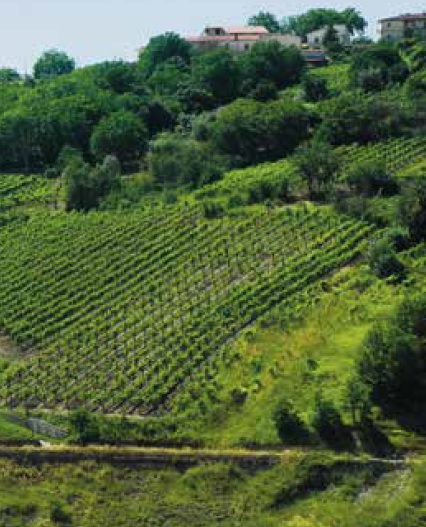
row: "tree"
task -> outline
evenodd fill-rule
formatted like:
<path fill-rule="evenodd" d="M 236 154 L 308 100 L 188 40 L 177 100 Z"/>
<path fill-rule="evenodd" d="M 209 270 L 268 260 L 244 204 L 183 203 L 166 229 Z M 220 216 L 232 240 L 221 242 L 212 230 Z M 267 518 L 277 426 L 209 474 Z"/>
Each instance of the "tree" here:
<path fill-rule="evenodd" d="M 44 52 L 42 55 L 37 61 L 34 66 L 34 70 L 33 74 L 35 79 L 43 79 L 50 78 L 65 74 L 71 73 L 75 68 L 75 61 L 64 52 L 54 49 Z"/>
<path fill-rule="evenodd" d="M 396 46 L 388 43 L 380 43 L 355 51 L 352 55 L 350 67 L 350 75 L 351 81 L 354 87 L 359 87 L 367 91 L 381 90 L 392 83 L 399 83 L 405 81 L 408 75 L 408 68 L 404 62 Z M 374 82 L 370 82 L 373 74 Z"/>
<path fill-rule="evenodd" d="M 193 139 L 170 133 L 164 133 L 159 136 L 152 142 L 148 158 L 150 171 L 155 181 L 164 186 L 172 186 L 180 184 L 200 185 L 204 183 L 218 179 L 227 166 L 224 159 L 210 151 L 208 146 L 204 145 Z"/>
<path fill-rule="evenodd" d="M 371 142 L 375 142 L 400 135 L 406 123 L 411 127 L 413 119 L 399 101 L 388 101 L 376 98 L 365 97 L 362 93 L 356 92 L 343 94 L 331 100 L 322 113 L 322 122 L 315 133 L 317 137 L 333 145 L 350 144 L 354 143 L 365 144 Z"/>
<path fill-rule="evenodd" d="M 148 45 L 141 53 L 139 60 L 139 64 L 142 70 L 147 77 L 151 76 L 152 74 L 159 65 L 173 58 L 178 58 L 182 60 L 184 64 L 189 64 L 191 59 L 192 51 L 191 44 L 182 38 L 177 34 L 169 32 L 152 38 L 151 39 Z"/>
<path fill-rule="evenodd" d="M 292 85 L 298 83 L 301 79 L 306 67 L 306 63 L 299 50 L 294 47 L 287 47 L 276 41 L 270 42 L 260 42 L 251 47 L 251 49 L 240 57 L 240 65 L 242 73 L 243 85 L 243 90 L 245 94 L 251 91 L 261 82 L 268 81 L 274 84 L 278 90 Z"/>
<path fill-rule="evenodd" d="M 74 411 L 70 414 L 70 423 L 73 428 L 75 434 L 78 442 L 85 444 L 91 442 L 95 442 L 99 440 L 100 434 L 99 425 L 96 416 L 83 409 L 79 409 Z"/>
<path fill-rule="evenodd" d="M 375 160 L 366 160 L 357 162 L 350 166 L 347 172 L 347 180 L 349 184 L 356 193 L 366 196 L 372 196 L 377 194 L 381 194 L 387 196 L 392 195 L 398 192 L 398 184 L 389 173 L 385 163 Z"/>
<path fill-rule="evenodd" d="M 148 80 L 148 84 L 155 96 L 159 96 L 161 98 L 174 97 L 180 86 L 188 82 L 190 75 L 187 65 L 178 57 L 174 57 L 165 61 L 158 65 Z"/>
<path fill-rule="evenodd" d="M 327 29 L 323 39 L 323 44 L 326 49 L 329 53 L 338 54 L 342 52 L 344 48 L 340 41 L 338 33 L 334 26 L 330 25 Z"/>
<path fill-rule="evenodd" d="M 341 448 L 347 446 L 351 443 L 351 438 L 349 433 L 342 420 L 341 416 L 338 411 L 332 403 L 321 398 L 318 398 L 315 405 L 315 409 L 312 418 L 311 425 L 321 439 L 326 443 L 335 448 Z"/>
<path fill-rule="evenodd" d="M 0 85 L 5 84 L 15 83 L 21 79 L 20 75 L 15 69 L 7 68 L 1 68 L 0 71 Z"/>
<path fill-rule="evenodd" d="M 279 33 L 281 29 L 280 24 L 276 16 L 270 12 L 260 11 L 258 14 L 253 16 L 248 19 L 247 24 L 249 26 L 257 26 L 264 27 L 271 33 Z"/>
<path fill-rule="evenodd" d="M 291 403 L 282 399 L 275 408 L 272 417 L 279 437 L 282 442 L 288 444 L 297 444 L 301 442 L 305 442 L 308 436 L 306 428 L 303 422 L 294 409 Z"/>
<path fill-rule="evenodd" d="M 148 145 L 148 133 L 146 127 L 137 116 L 130 112 L 121 110 L 103 118 L 94 130 L 90 142 L 91 150 L 93 154 L 98 160 L 102 159 L 107 155 L 115 155 L 123 165 L 138 160 L 140 156 L 146 152 Z"/>
<path fill-rule="evenodd" d="M 137 79 L 137 70 L 135 64 L 126 62 L 122 60 L 115 60 L 113 61 L 106 61 L 90 67 L 94 76 L 94 79 L 97 86 L 104 90 L 109 90 L 115 93 L 120 94 L 131 92 L 134 90 Z"/>
<path fill-rule="evenodd" d="M 376 324 L 369 332 L 363 344 L 360 360 L 357 365 L 357 373 L 361 381 L 365 383 L 371 395 L 371 401 L 380 406 L 389 414 L 393 414 L 402 412 L 423 417 L 425 413 L 426 393 L 426 349 L 425 340 L 426 300 L 423 294 L 412 294 L 401 303 L 395 314 L 385 323 Z"/>
<path fill-rule="evenodd" d="M 102 164 L 96 167 L 92 170 L 90 166 L 84 162 L 82 158 L 76 156 L 72 158 L 62 174 L 65 181 L 66 197 L 66 206 L 67 210 L 87 211 L 98 206 L 101 199 L 120 186 L 120 166 L 117 159 L 112 156 L 107 156 Z"/>
<path fill-rule="evenodd" d="M 405 276 L 405 266 L 398 258 L 395 250 L 390 240 L 386 238 L 381 238 L 372 243 L 368 256 L 369 264 L 374 274 L 375 274 L 380 278 L 388 278 L 392 277 L 396 280 L 402 280 Z"/>
<path fill-rule="evenodd" d="M 264 103 L 246 99 L 240 99 L 219 110 L 215 121 L 209 127 L 211 140 L 216 148 L 225 154 L 232 156 L 237 164 L 245 165 L 278 159 L 290 153 L 304 140 L 308 138 L 311 119 L 311 114 L 302 104 L 281 100 Z"/>
<path fill-rule="evenodd" d="M 339 24 L 345 25 L 348 30 L 351 34 L 362 34 L 367 26 L 367 22 L 357 10 L 353 8 L 348 8 L 340 12 L 334 9 L 319 8 L 312 9 L 301 15 L 285 18 L 282 22 L 282 32 L 294 32 L 303 38 L 309 33 L 322 28 L 332 26 Z"/>
<path fill-rule="evenodd" d="M 215 105 L 219 106 L 230 102 L 238 96 L 240 87 L 240 70 L 237 62 L 229 50 L 222 48 L 213 51 L 200 54 L 194 58 L 192 66 L 192 82 L 212 95 L 215 101 Z"/>
<path fill-rule="evenodd" d="M 327 80 L 316 75 L 305 75 L 302 81 L 302 87 L 304 95 L 305 100 L 309 102 L 317 102 L 328 98 L 330 94 L 327 85 Z"/>
<path fill-rule="evenodd" d="M 303 146 L 296 152 L 296 164 L 303 178 L 306 182 L 310 196 L 315 197 L 329 190 L 332 183 L 336 175 L 340 165 L 339 160 L 332 148 L 328 144 L 317 141 L 313 141 Z"/>
<path fill-rule="evenodd" d="M 400 223 L 408 228 L 412 242 L 417 243 L 426 239 L 426 179 L 423 174 L 410 178 L 403 182 L 402 196 L 399 203 L 398 212 Z"/>

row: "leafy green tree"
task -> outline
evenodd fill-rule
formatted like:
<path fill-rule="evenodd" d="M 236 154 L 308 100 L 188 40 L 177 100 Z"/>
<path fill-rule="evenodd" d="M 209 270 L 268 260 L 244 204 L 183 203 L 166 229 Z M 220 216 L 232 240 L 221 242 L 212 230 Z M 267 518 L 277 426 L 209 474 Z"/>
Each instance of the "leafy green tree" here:
<path fill-rule="evenodd" d="M 83 409 L 74 410 L 70 415 L 70 423 L 73 429 L 77 439 L 80 443 L 85 444 L 98 441 L 100 436 L 99 424 L 96 416 Z"/>
<path fill-rule="evenodd" d="M 302 83 L 302 87 L 305 100 L 309 102 L 317 102 L 328 98 L 330 94 L 327 85 L 327 81 L 319 76 L 313 75 L 308 74 L 303 77 Z"/>
<path fill-rule="evenodd" d="M 112 61 L 106 61 L 90 67 L 92 71 L 96 85 L 103 90 L 109 90 L 115 93 L 120 94 L 128 93 L 135 90 L 137 82 L 137 69 L 135 64 L 123 61 L 124 60 L 116 60 Z"/>
<path fill-rule="evenodd" d="M 403 183 L 402 196 L 399 203 L 398 212 L 400 223 L 408 228 L 412 242 L 417 243 L 426 240 L 426 178 L 422 175 L 409 178 Z"/>
<path fill-rule="evenodd" d="M 339 160 L 332 148 L 328 144 L 317 141 L 313 141 L 301 147 L 298 151 L 295 158 L 298 169 L 306 183 L 308 188 L 309 194 L 313 198 L 320 195 L 330 190 L 340 165 Z"/>
<path fill-rule="evenodd" d="M 240 60 L 240 65 L 242 73 L 243 85 L 243 89 L 244 93 L 248 93 L 256 87 L 259 82 L 269 81 L 275 85 L 278 90 L 292 85 L 298 83 L 301 79 L 306 67 L 306 63 L 299 50 L 295 47 L 287 47 L 276 41 L 270 42 L 261 42 L 257 43 L 247 52 L 241 55 Z"/>
<path fill-rule="evenodd" d="M 192 79 L 194 84 L 199 86 L 204 89 L 213 96 L 216 105 L 222 105 L 230 102 L 238 96 L 240 87 L 240 72 L 239 65 L 230 51 L 224 48 L 220 48 L 213 51 L 200 54 L 194 58 L 192 66 Z"/>
<path fill-rule="evenodd" d="M 342 420 L 341 415 L 332 403 L 321 398 L 318 398 L 316 402 L 314 411 L 311 422 L 312 427 L 321 439 L 326 443 L 335 448 L 343 447 L 350 443 L 350 435 Z"/>
<path fill-rule="evenodd" d="M 408 123 L 412 122 L 412 118 L 404 107 L 397 101 L 388 101 L 366 97 L 362 93 L 352 92 L 343 94 L 331 100 L 322 114 L 322 121 L 316 132 L 316 136 L 322 140 L 333 145 L 350 144 L 354 143 L 365 144 L 382 140 L 400 135 Z"/>
<path fill-rule="evenodd" d="M 423 294 L 414 294 L 404 300 L 393 317 L 386 323 L 380 323 L 374 326 L 367 336 L 362 347 L 362 353 L 356 369 L 361 380 L 370 390 L 372 402 L 382 407 L 386 412 L 391 414 L 405 412 L 411 415 L 415 414 L 424 417 L 426 398 L 426 349 L 425 340 L 426 300 Z"/>
<path fill-rule="evenodd" d="M 282 399 L 277 405 L 274 410 L 272 418 L 276 428 L 279 437 L 282 442 L 286 444 L 298 444 L 301 442 L 305 442 L 308 436 L 306 428 L 303 422 L 292 406 L 292 404 Z"/>
<path fill-rule="evenodd" d="M 408 69 L 395 45 L 387 43 L 380 43 L 375 45 L 366 47 L 354 52 L 351 59 L 350 72 L 350 76 L 353 86 L 362 88 L 366 91 L 382 90 L 392 83 L 399 83 L 405 81 L 408 75 Z"/>
<path fill-rule="evenodd" d="M 36 62 L 34 66 L 34 70 L 33 74 L 35 79 L 45 79 L 54 77 L 65 74 L 71 73 L 75 68 L 75 61 L 65 53 L 55 49 L 45 51 L 42 55 Z"/>
<path fill-rule="evenodd" d="M 124 110 L 110 114 L 102 119 L 93 132 L 90 142 L 92 152 L 96 159 L 102 159 L 107 155 L 114 155 L 124 164 L 138 160 L 146 151 L 148 147 L 148 133 L 145 125 L 133 113 Z"/>
<path fill-rule="evenodd" d="M 407 95 L 409 99 L 414 100 L 421 98 L 426 98 L 426 69 L 413 74 L 407 81 L 405 89 Z"/>
<path fill-rule="evenodd" d="M 159 65 L 173 58 L 180 58 L 184 63 L 189 65 L 191 59 L 192 51 L 191 44 L 186 41 L 177 34 L 170 32 L 151 38 L 151 39 L 147 47 L 140 53 L 139 64 L 142 70 L 147 77 L 151 75 Z"/>
<path fill-rule="evenodd" d="M 404 278 L 406 273 L 404 264 L 400 261 L 392 244 L 391 241 L 386 238 L 381 238 L 373 242 L 368 255 L 369 264 L 373 272 L 380 278 L 386 278 L 393 277 L 397 280 L 400 280 Z"/>
<path fill-rule="evenodd" d="M 223 158 L 211 152 L 206 145 L 200 143 L 193 139 L 175 134 L 165 133 L 158 136 L 156 140 L 152 142 L 148 158 L 149 162 L 150 171 L 155 181 L 164 186 L 172 186 L 180 184 L 200 185 L 204 183 L 218 179 L 227 166 Z"/>
<path fill-rule="evenodd" d="M 148 80 L 148 84 L 155 96 L 164 97 L 174 97 L 180 86 L 188 82 L 190 75 L 187 65 L 178 57 L 174 57 L 160 64 L 159 64 Z"/>
<path fill-rule="evenodd" d="M 0 71 L 0 85 L 5 84 L 9 84 L 17 82 L 21 79 L 20 75 L 15 69 L 7 68 L 1 68 Z"/>
<path fill-rule="evenodd" d="M 236 164 L 247 165 L 265 161 L 278 159 L 293 151 L 300 143 L 308 137 L 311 115 L 305 107 L 298 103 L 279 100 L 265 103 L 244 99 L 239 99 L 219 111 L 214 122 L 209 127 L 212 142 L 219 151 L 233 157 Z"/>
<path fill-rule="evenodd" d="M 65 180 L 66 206 L 67 210 L 72 210 L 87 211 L 98 206 L 101 199 L 111 192 L 117 189 L 120 185 L 120 166 L 117 159 L 112 156 L 107 156 L 102 164 L 92 169 L 89 165 L 85 163 L 81 157 L 76 156 L 72 158 L 62 174 Z"/>
<path fill-rule="evenodd" d="M 300 36 L 304 37 L 311 32 L 322 28 L 339 24 L 345 25 L 348 30 L 351 34 L 362 34 L 367 26 L 367 22 L 362 16 L 360 12 L 353 8 L 347 8 L 340 12 L 334 9 L 320 8 L 312 9 L 301 15 L 289 17 L 285 18 L 282 22 L 282 32 L 294 32 Z"/>
<path fill-rule="evenodd" d="M 377 194 L 388 195 L 392 195 L 398 192 L 398 185 L 387 169 L 386 164 L 380 161 L 374 160 L 366 160 L 357 162 L 350 166 L 347 172 L 347 180 L 349 184 L 356 193 L 366 196 L 372 196 Z"/>
<path fill-rule="evenodd" d="M 280 24 L 276 16 L 270 12 L 260 11 L 258 14 L 253 16 L 248 19 L 247 24 L 249 26 L 259 26 L 264 27 L 271 33 L 279 33 L 281 29 Z"/>
<path fill-rule="evenodd" d="M 323 45 L 330 54 L 334 54 L 336 55 L 342 52 L 344 48 L 340 41 L 338 33 L 334 26 L 330 25 L 327 29 L 323 39 Z"/>

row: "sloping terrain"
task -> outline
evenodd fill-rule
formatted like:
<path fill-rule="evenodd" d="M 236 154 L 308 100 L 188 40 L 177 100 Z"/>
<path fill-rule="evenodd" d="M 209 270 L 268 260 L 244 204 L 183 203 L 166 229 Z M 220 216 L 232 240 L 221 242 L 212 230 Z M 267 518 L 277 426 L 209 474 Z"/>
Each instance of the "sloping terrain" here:
<path fill-rule="evenodd" d="M 2 388 L 2 399 L 13 405 L 22 403 L 50 407 L 81 405 L 109 412 L 119 411 L 149 413 L 171 405 L 176 392 L 188 391 L 192 383 L 207 382 L 214 377 L 215 360 L 222 361 L 220 353 L 226 343 L 278 303 L 291 313 L 298 303 L 310 301 L 308 290 L 328 274 L 356 258 L 371 227 L 320 208 L 299 207 L 273 211 L 251 210 L 234 217 L 206 220 L 199 208 L 184 206 L 131 214 L 97 213 L 86 215 L 57 215 L 32 219 L 23 225 L 5 227 L 0 234 L 3 251 L 0 256 L 0 323 L 3 330 L 33 356 L 27 363 L 11 365 Z"/>

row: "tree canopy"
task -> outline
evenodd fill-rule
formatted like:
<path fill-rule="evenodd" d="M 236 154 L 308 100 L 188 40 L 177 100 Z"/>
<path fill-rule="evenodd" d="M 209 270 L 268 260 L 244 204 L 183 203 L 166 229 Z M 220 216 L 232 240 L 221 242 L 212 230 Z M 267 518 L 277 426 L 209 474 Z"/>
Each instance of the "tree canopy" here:
<path fill-rule="evenodd" d="M 68 56 L 65 52 L 54 49 L 44 52 L 42 56 L 35 62 L 33 74 L 35 79 L 44 79 L 66 74 L 72 72 L 75 68 L 75 63 L 74 59 Z"/>
<path fill-rule="evenodd" d="M 252 26 L 260 26 L 264 27 L 271 33 L 279 33 L 281 29 L 280 24 L 276 16 L 269 12 L 264 11 L 260 11 L 258 14 L 251 17 L 247 20 L 247 25 Z"/>

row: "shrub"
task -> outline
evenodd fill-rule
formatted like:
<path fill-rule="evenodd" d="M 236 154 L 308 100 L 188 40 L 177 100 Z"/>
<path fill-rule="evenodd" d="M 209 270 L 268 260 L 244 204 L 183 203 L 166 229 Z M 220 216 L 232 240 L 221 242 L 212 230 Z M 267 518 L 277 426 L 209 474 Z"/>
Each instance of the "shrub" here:
<path fill-rule="evenodd" d="M 102 119 L 93 131 L 90 142 L 91 150 L 96 159 L 100 160 L 109 155 L 114 155 L 124 164 L 133 162 L 139 159 L 141 155 L 145 153 L 148 147 L 148 133 L 146 127 L 138 117 L 134 114 L 125 110 L 121 110 L 110 115 Z"/>
<path fill-rule="evenodd" d="M 345 426 L 339 413 L 332 403 L 321 399 L 317 399 L 315 408 L 311 423 L 313 428 L 321 439 L 326 443 L 333 447 L 338 448 L 346 446 L 351 442 L 350 434 Z"/>
<path fill-rule="evenodd" d="M 371 196 L 375 194 L 392 195 L 398 192 L 398 184 L 388 172 L 385 163 L 378 161 L 371 161 L 367 160 L 358 162 L 352 165 L 347 172 L 347 180 L 350 186 L 359 194 L 366 196 Z"/>
<path fill-rule="evenodd" d="M 311 75 L 306 75 L 302 82 L 302 87 L 305 100 L 309 102 L 317 102 L 328 98 L 330 94 L 329 93 L 326 80 L 320 77 Z"/>
<path fill-rule="evenodd" d="M 391 242 L 386 238 L 382 238 L 375 241 L 370 248 L 369 254 L 368 256 L 369 264 L 374 274 L 380 278 L 386 278 L 393 277 L 397 280 L 401 280 L 405 278 L 405 266 L 398 258 Z"/>
<path fill-rule="evenodd" d="M 276 407 L 273 413 L 273 420 L 275 424 L 279 438 L 284 443 L 291 444 L 295 444 L 306 441 L 308 434 L 303 422 L 288 401 L 282 400 Z"/>
<path fill-rule="evenodd" d="M 426 347 L 425 340 L 426 300 L 422 294 L 413 294 L 402 302 L 397 311 L 387 322 L 375 325 L 365 339 L 357 369 L 360 380 L 370 389 L 372 402 L 382 407 L 386 413 L 397 413 L 404 412 L 411 416 L 417 413 L 423 418 L 425 414 L 426 394 Z"/>
<path fill-rule="evenodd" d="M 78 409 L 70 414 L 70 423 L 73 429 L 77 441 L 83 444 L 99 441 L 100 433 L 99 424 L 96 416 L 83 409 Z"/>

